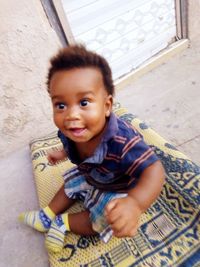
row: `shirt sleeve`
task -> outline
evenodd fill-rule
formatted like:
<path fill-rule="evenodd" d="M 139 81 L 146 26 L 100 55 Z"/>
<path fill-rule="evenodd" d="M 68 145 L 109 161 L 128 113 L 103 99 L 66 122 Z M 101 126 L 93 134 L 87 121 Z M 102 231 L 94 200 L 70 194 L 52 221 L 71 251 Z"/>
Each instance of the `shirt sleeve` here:
<path fill-rule="evenodd" d="M 124 171 L 124 173 L 131 177 L 139 178 L 144 169 L 145 169 L 152 164 L 158 160 L 158 159 L 154 152 L 152 148 L 147 145 L 144 141 L 142 137 L 137 131 L 133 130 L 133 131 L 131 135 L 128 139 L 122 150 L 121 159 L 121 164 L 122 168 Z"/>
<path fill-rule="evenodd" d="M 68 148 L 68 143 L 67 139 L 63 133 L 59 130 L 58 131 L 57 135 L 63 145 L 64 148 L 66 152 L 68 151 L 67 146 Z"/>

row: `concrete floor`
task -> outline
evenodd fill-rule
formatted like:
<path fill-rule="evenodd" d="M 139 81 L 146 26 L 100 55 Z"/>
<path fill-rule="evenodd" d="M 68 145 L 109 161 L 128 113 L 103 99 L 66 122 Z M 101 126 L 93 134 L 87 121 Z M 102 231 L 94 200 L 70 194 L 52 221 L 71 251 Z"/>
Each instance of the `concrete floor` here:
<path fill-rule="evenodd" d="M 200 150 L 200 92 L 199 88 L 200 84 L 200 78 L 199 74 L 200 64 L 200 47 L 198 42 L 194 43 L 191 47 L 145 75 L 125 88 L 117 92 L 116 96 L 125 107 L 131 112 L 137 115 L 164 137 L 173 143 L 182 151 L 191 157 L 196 163 L 200 164 L 200 158 L 199 154 Z M 43 235 L 17 222 L 17 217 L 20 212 L 27 210 L 37 209 L 38 205 L 31 165 L 31 161 L 28 147 L 24 147 L 19 151 L 0 161 L 0 171 L 2 180 L 1 185 L 0 204 L 0 213 L 2 217 L 0 231 L 0 267 L 5 267 L 9 266 L 16 267 L 48 267 L 48 261 L 47 254 L 44 247 L 44 240 Z"/>
<path fill-rule="evenodd" d="M 200 165 L 200 109 L 200 77 L 199 73 L 200 63 L 200 37 L 186 50 L 172 58 L 168 61 L 155 69 L 149 72 L 123 89 L 117 92 L 117 97 L 123 106 L 143 120 L 161 135 L 175 145 L 180 150 L 189 156 L 194 161 Z"/>

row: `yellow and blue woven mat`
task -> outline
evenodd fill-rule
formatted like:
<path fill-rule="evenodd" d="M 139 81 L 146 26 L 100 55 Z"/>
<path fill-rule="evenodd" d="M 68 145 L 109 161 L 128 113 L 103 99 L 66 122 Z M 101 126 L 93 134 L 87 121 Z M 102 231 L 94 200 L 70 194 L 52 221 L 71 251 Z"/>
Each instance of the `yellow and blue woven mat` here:
<path fill-rule="evenodd" d="M 141 218 L 141 224 L 137 235 L 133 238 L 113 238 L 106 244 L 102 243 L 97 237 L 87 237 L 75 235 L 70 233 L 66 236 L 64 249 L 59 254 L 49 253 L 50 267 L 74 267 L 78 266 L 83 267 L 126 267 L 131 266 L 136 267 L 195 267 L 200 266 L 200 168 L 183 154 L 161 137 L 144 123 L 121 107 L 119 103 L 115 103 L 114 108 L 115 113 L 123 119 L 132 123 L 144 137 L 145 141 L 154 148 L 155 152 L 161 160 L 165 168 L 167 180 L 160 196 Z M 61 145 L 59 139 L 54 134 L 44 138 L 35 140 L 31 144 L 31 148 L 33 167 L 40 207 L 45 207 L 49 202 L 63 183 L 62 176 L 62 172 L 73 165 L 69 161 L 61 162 L 55 166 L 50 165 L 47 160 L 46 156 L 49 149 L 53 149 L 57 150 Z M 83 208 L 81 203 L 77 203 L 71 208 L 71 212 L 76 212 Z"/>

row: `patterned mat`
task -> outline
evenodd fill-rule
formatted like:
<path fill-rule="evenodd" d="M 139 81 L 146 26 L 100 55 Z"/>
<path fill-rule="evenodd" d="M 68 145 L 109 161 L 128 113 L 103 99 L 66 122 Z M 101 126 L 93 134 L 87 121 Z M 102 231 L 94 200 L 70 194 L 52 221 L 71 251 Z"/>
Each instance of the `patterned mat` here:
<path fill-rule="evenodd" d="M 132 123 L 144 137 L 145 141 L 153 148 L 165 167 L 166 175 L 166 183 L 159 198 L 156 201 L 141 218 L 141 224 L 137 235 L 133 238 L 113 238 L 106 244 L 102 243 L 97 237 L 90 237 L 78 236 L 71 233 L 66 236 L 64 249 L 59 254 L 49 253 L 50 267 L 73 267 L 77 266 L 84 267 L 99 267 L 103 266 L 108 267 L 114 266 L 121 267 L 131 266 L 144 267 L 174 267 L 178 266 L 185 267 L 195 267 L 200 266 L 200 168 L 183 154 L 161 137 L 144 123 L 121 107 L 119 103 L 115 103 L 114 110 L 121 118 Z M 55 166 L 51 166 L 46 159 L 47 150 L 52 149 L 57 150 L 61 145 L 60 141 L 53 134 L 42 139 L 34 140 L 31 144 L 31 148 L 33 167 L 40 206 L 45 207 L 49 202 L 63 183 L 61 174 L 66 168 L 70 168 L 72 165 L 69 161 L 61 162 Z M 77 203 L 71 208 L 71 212 L 75 212 L 83 208 L 81 203 Z"/>

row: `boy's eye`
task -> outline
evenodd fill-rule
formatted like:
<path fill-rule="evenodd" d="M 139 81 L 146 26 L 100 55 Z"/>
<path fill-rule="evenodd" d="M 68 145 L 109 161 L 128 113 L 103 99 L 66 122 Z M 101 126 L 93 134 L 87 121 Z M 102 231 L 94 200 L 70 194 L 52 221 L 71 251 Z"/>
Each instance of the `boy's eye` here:
<path fill-rule="evenodd" d="M 66 105 L 63 103 L 56 103 L 55 106 L 57 109 L 61 110 L 65 109 Z"/>
<path fill-rule="evenodd" d="M 84 99 L 80 101 L 80 106 L 82 106 L 83 107 L 88 105 L 89 101 L 85 99 Z"/>

